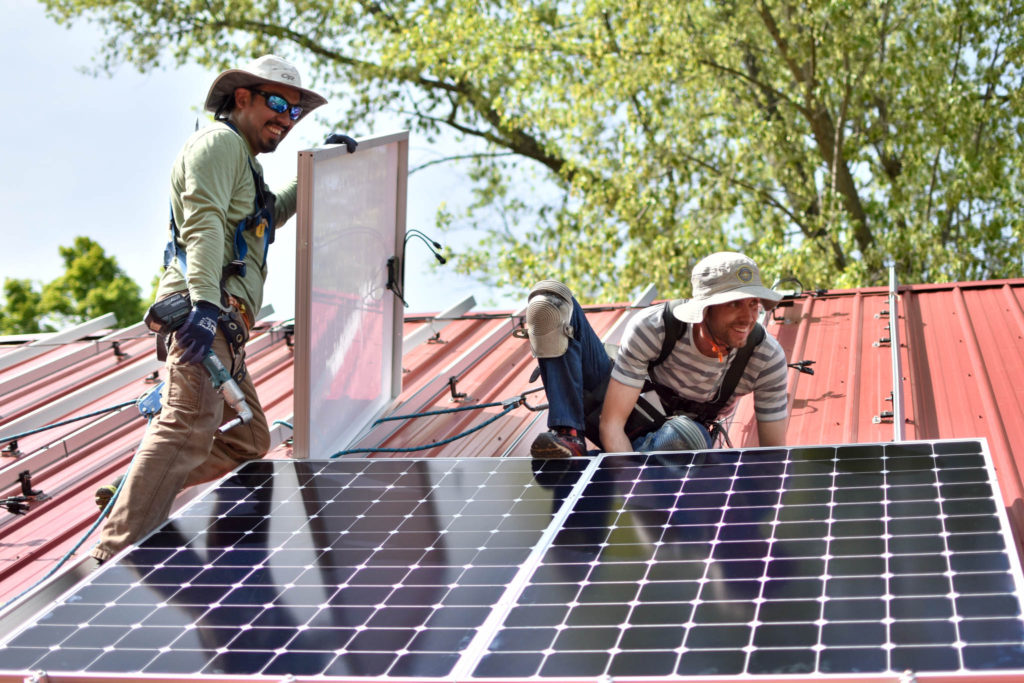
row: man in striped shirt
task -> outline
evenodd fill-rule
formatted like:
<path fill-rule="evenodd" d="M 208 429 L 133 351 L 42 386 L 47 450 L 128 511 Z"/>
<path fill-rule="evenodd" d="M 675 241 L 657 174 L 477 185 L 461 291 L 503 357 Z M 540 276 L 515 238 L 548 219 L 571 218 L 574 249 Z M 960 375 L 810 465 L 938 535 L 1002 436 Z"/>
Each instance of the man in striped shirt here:
<path fill-rule="evenodd" d="M 539 434 L 531 447 L 532 456 L 546 458 L 585 455 L 584 435 L 607 452 L 704 449 L 713 447 L 711 432 L 716 419 L 731 412 L 739 396 L 753 393 L 760 446 L 784 445 L 787 416 L 787 361 L 779 342 L 766 333 L 753 349 L 731 396 L 718 396 L 731 365 L 754 331 L 761 308 L 771 309 L 782 296 L 763 286 L 756 263 L 736 252 L 718 252 L 698 262 L 692 273 L 693 298 L 668 305 L 654 305 L 637 314 L 629 323 L 613 364 L 567 286 L 550 279 L 537 284 L 531 293 L 526 322 L 533 354 L 537 357 L 549 404 L 548 425 L 551 431 Z M 658 393 L 676 407 L 663 423 L 640 419 L 636 408 L 646 383 L 660 384 Z M 668 355 L 658 364 L 666 334 L 666 316 L 675 316 L 668 327 L 685 326 Z"/>

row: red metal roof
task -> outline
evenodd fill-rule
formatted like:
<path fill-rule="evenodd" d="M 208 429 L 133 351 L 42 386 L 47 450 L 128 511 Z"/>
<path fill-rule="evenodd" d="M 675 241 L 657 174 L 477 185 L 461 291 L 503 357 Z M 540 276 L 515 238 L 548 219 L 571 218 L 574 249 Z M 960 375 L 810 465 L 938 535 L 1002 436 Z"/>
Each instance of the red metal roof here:
<path fill-rule="evenodd" d="M 1024 432 L 1024 281 L 1013 280 L 899 287 L 895 330 L 891 330 L 889 289 L 830 290 L 797 296 L 766 325 L 784 346 L 790 361 L 812 361 L 813 375 L 790 370 L 789 381 L 792 410 L 786 438 L 794 445 L 888 442 L 895 439 L 892 413 L 903 414 L 905 439 L 987 438 L 1018 546 L 1024 524 L 1024 487 L 1021 480 Z M 545 429 L 544 412 L 531 409 L 544 402 L 543 392 L 525 394 L 525 405 L 516 400 L 541 383 L 530 379 L 535 366 L 526 341 L 511 334 L 521 323 L 520 312 L 469 313 L 444 323 L 427 316 L 406 319 L 404 335 L 430 339 L 404 349 L 403 391 L 390 414 L 407 415 L 448 408 L 513 401 L 518 405 L 480 430 L 433 447 L 503 412 L 502 406 L 380 423 L 363 436 L 356 446 L 376 450 L 370 457 L 402 457 L 402 449 L 430 447 L 410 455 L 458 457 L 526 457 L 534 434 Z M 93 491 L 125 468 L 146 422 L 132 406 L 18 439 L 17 454 L 5 453 L 0 462 L 0 498 L 19 494 L 18 472 L 30 471 L 32 487 L 46 494 L 24 516 L 0 513 L 0 607 L 33 585 L 77 543 L 96 520 Z M 138 327 L 102 336 L 98 334 L 48 347 L 29 359 L 25 342 L 0 346 L 0 437 L 132 401 L 149 389 L 157 364 L 150 336 Z M 260 325 L 248 347 L 249 364 L 275 437 L 270 457 L 288 457 L 293 384 L 290 327 Z M 615 342 L 633 309 L 627 304 L 586 308 L 596 333 Z M 757 445 L 750 399 L 742 400 L 728 430 L 735 446 Z M 897 339 L 902 398 L 893 396 L 893 339 Z M 75 555 L 84 556 L 95 539 L 95 530 Z M 985 680 L 1016 680 L 1002 675 Z M 919 680 L 945 680 L 918 675 Z"/>

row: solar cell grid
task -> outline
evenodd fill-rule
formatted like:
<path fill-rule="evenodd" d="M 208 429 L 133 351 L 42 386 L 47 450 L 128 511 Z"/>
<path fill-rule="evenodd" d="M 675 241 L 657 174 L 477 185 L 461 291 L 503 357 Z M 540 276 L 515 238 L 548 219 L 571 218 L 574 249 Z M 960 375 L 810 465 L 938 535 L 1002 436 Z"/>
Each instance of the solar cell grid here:
<path fill-rule="evenodd" d="M 989 470 L 978 442 L 825 447 L 639 456 L 608 456 L 592 479 L 575 505 L 476 671 L 477 676 L 557 676 L 569 669 L 595 675 L 711 675 L 984 670 L 1022 666 L 1020 606 Z M 565 639 L 580 610 L 594 606 L 618 608 L 600 639 Z M 647 567 L 634 597 L 626 590 L 602 590 L 602 570 L 618 563 Z M 529 647 L 521 650 L 518 632 L 542 623 L 545 629 L 531 634 Z M 597 606 L 580 598 L 588 593 L 608 598 Z M 533 608 L 538 596 L 553 603 L 547 610 Z M 559 590 L 531 591 L 542 583 Z"/>
<path fill-rule="evenodd" d="M 639 455 L 544 463 L 525 460 L 381 460 L 250 463 L 3 644 L 0 659 L 14 669 L 129 673 L 494 678 L 536 677 L 744 675 L 1006 670 L 1024 667 L 1024 632 L 1019 599 L 1020 571 L 982 444 L 968 441 Z"/>

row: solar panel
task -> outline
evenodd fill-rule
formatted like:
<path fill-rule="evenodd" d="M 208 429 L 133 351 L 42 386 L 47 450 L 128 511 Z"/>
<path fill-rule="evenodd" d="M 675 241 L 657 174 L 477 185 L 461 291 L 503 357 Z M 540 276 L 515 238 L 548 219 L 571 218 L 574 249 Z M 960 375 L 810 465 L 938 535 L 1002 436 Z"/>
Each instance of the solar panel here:
<path fill-rule="evenodd" d="M 592 460 L 440 459 L 249 463 L 118 560 L 109 564 L 0 646 L 2 669 L 104 673 L 498 678 L 643 677 L 1005 671 L 1024 668 L 1024 627 L 1020 599 L 1021 571 L 983 441 L 932 442 L 600 456 Z"/>

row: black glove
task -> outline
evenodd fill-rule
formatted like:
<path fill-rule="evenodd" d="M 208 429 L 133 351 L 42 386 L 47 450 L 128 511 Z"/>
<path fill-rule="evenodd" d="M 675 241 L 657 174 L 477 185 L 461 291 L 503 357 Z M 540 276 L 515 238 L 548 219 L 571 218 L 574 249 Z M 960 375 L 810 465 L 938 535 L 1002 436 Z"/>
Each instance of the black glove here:
<path fill-rule="evenodd" d="M 181 359 L 184 363 L 200 363 L 210 351 L 217 329 L 217 320 L 220 310 L 216 305 L 205 301 L 197 301 L 184 324 L 176 331 L 176 343 L 184 349 Z"/>
<path fill-rule="evenodd" d="M 326 138 L 325 143 L 329 145 L 334 144 L 343 144 L 346 146 L 348 153 L 354 153 L 358 144 L 356 140 L 346 135 L 338 133 L 332 133 Z"/>

